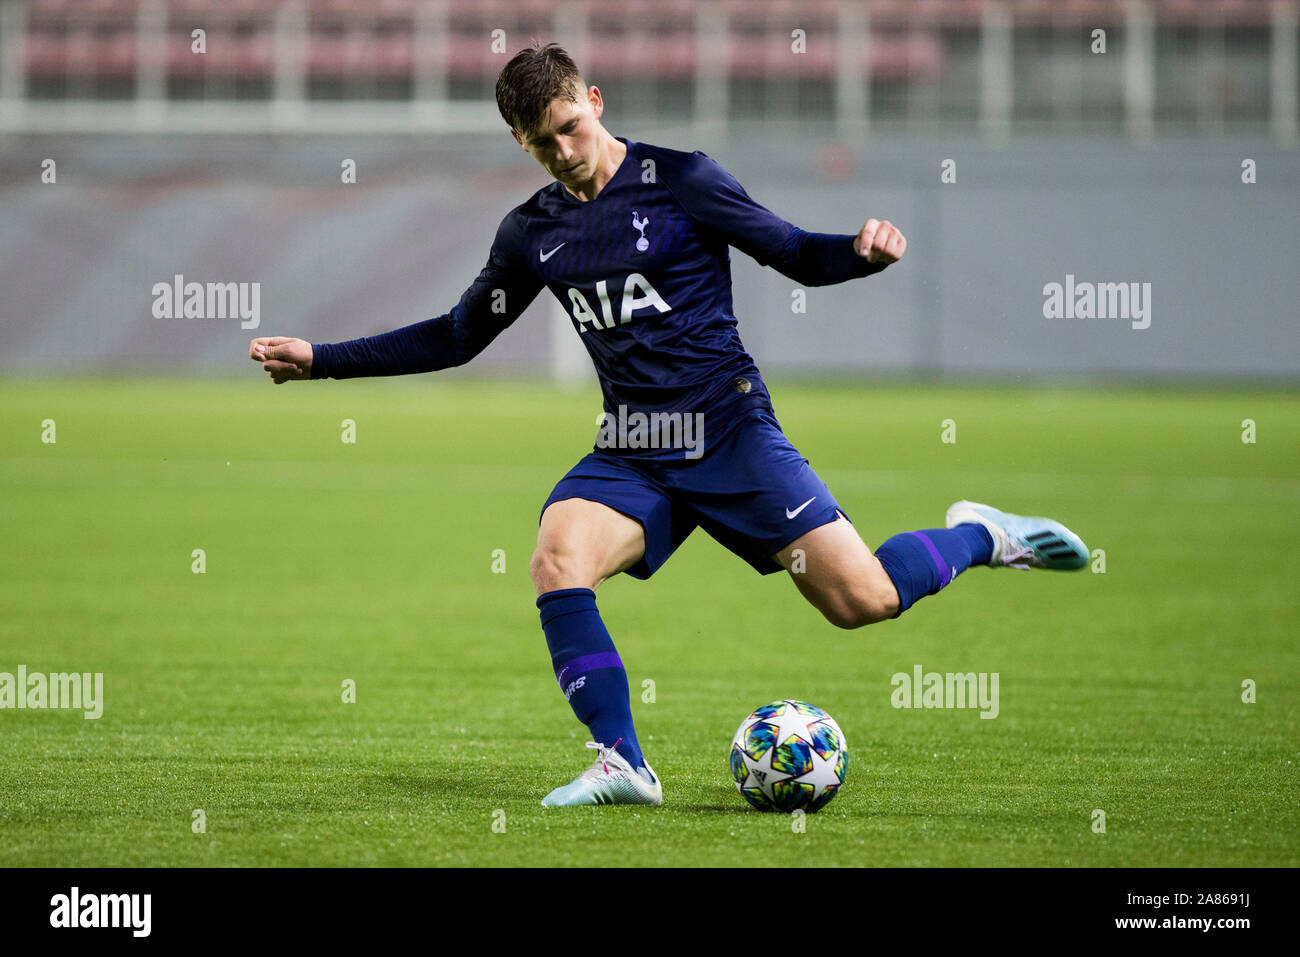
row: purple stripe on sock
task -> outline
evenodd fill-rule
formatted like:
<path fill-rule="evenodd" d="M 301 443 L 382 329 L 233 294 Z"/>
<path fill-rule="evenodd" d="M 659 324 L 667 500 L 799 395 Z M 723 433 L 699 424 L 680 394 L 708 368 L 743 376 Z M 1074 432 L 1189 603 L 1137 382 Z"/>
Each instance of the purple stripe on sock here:
<path fill-rule="evenodd" d="M 557 681 L 563 686 L 566 675 L 571 679 L 591 671 L 603 668 L 625 668 L 617 652 L 604 652 L 579 657 L 566 662 L 556 673 Z"/>
<path fill-rule="evenodd" d="M 953 580 L 950 567 L 929 537 L 920 532 L 910 532 L 910 534 L 922 541 L 926 548 L 939 573 L 940 582 L 939 586 L 940 590 Z"/>

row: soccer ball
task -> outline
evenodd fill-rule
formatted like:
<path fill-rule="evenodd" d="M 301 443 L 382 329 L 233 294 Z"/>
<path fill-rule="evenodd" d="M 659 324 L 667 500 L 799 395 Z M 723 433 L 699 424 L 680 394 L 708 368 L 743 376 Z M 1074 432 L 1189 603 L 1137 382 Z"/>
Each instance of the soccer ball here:
<path fill-rule="evenodd" d="M 835 720 L 821 709 L 802 701 L 782 700 L 759 707 L 743 720 L 733 740 L 730 755 L 730 771 L 737 788 L 748 803 L 760 810 L 816 812 L 829 803 L 843 783 L 847 769 L 848 751 L 844 736 Z"/>

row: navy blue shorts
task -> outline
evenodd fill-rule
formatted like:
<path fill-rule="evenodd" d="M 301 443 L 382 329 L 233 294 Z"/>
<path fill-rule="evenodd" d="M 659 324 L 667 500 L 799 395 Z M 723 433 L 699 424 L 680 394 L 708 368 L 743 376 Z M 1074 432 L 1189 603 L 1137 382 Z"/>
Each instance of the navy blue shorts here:
<path fill-rule="evenodd" d="M 596 450 L 584 457 L 555 487 L 541 510 L 560 500 L 579 498 L 601 503 L 640 522 L 645 532 L 645 555 L 626 572 L 638 579 L 648 579 L 698 526 L 764 575 L 782 570 L 772 557 L 806 532 L 835 520 L 843 512 L 825 484 L 785 436 L 771 409 L 756 408 L 743 413 L 718 440 L 705 444 L 699 459 L 674 458 L 650 459 Z"/>

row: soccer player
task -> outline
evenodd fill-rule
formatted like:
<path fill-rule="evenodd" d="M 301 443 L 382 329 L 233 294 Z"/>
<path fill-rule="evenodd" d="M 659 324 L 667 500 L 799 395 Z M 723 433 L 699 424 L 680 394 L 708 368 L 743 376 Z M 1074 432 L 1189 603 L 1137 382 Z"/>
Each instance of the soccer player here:
<path fill-rule="evenodd" d="M 375 336 L 326 345 L 281 336 L 253 339 L 249 352 L 277 384 L 295 380 L 422 373 L 466 364 L 517 318 L 545 286 L 563 303 L 598 372 L 606 418 L 594 449 L 561 479 L 542 507 L 537 546 L 530 565 L 542 626 L 560 688 L 579 720 L 589 728 L 597 758 L 577 778 L 545 795 L 543 805 L 661 804 L 662 786 L 643 753 L 633 725 L 626 672 L 597 608 L 595 589 L 618 572 L 648 579 L 697 526 L 763 574 L 787 569 L 800 593 L 834 625 L 849 629 L 897 617 L 922 597 L 937 593 L 971 565 L 1078 570 L 1090 555 L 1079 537 L 1054 520 L 1017 516 L 964 500 L 947 509 L 946 527 L 896 534 L 871 553 L 827 487 L 782 432 L 760 372 L 741 344 L 732 305 L 728 247 L 735 247 L 802 285 L 818 286 L 875 275 L 903 258 L 907 239 L 890 221 L 870 218 L 854 236 L 805 232 L 752 200 L 736 179 L 705 154 L 663 148 L 611 135 L 602 124 L 603 99 L 558 45 L 523 49 L 503 68 L 496 85 L 497 104 L 514 140 L 556 179 L 503 217 L 484 269 L 448 314 Z"/>

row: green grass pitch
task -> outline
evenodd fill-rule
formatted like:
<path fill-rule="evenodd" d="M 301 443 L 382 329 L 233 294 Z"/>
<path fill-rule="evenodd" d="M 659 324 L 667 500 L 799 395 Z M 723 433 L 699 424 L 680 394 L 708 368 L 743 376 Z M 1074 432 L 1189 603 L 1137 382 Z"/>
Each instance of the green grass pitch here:
<path fill-rule="evenodd" d="M 554 684 L 527 573 L 540 502 L 595 436 L 596 392 L 453 378 L 272 386 L 254 368 L 240 381 L 6 380 L 0 390 L 0 670 L 104 672 L 106 707 L 97 721 L 69 711 L 0 710 L 0 865 L 1300 865 L 1300 594 L 1294 557 L 1300 529 L 1300 395 L 1269 391 L 995 390 L 888 385 L 773 386 L 778 417 L 874 547 L 894 532 L 942 525 L 945 507 L 960 496 L 1063 519 L 1106 556 L 1105 574 L 975 570 L 898 620 L 847 633 L 826 625 L 783 574 L 762 578 L 699 531 L 649 583 L 621 577 L 601 587 L 600 606 L 629 670 L 640 737 L 664 781 L 664 807 L 543 809 L 538 799 L 587 764 L 586 737 Z M 842 724 L 852 752 L 846 788 L 798 834 L 789 817 L 749 810 L 726 773 L 730 735 L 752 707 L 787 695 L 818 703 Z M 970 710 L 894 710 L 890 677 L 919 663 L 925 670 L 1000 673 L 1000 716 L 989 721 Z M 356 421 L 356 444 L 341 442 L 342 419 Z M 941 443 L 942 420 L 956 420 L 956 443 Z M 55 420 L 55 443 L 41 443 L 44 419 Z M 1256 442 L 1242 442 L 1243 419 L 1256 422 Z M 192 550 L 202 548 L 207 572 L 192 572 Z M 1242 702 L 1244 680 L 1256 682 L 1257 702 Z M 492 572 L 494 549 L 505 550 L 505 574 Z M 1105 811 L 1105 834 L 1093 832 L 1093 809 Z M 356 703 L 342 702 L 344 680 L 355 681 Z M 206 833 L 191 830 L 196 808 L 206 815 Z"/>

